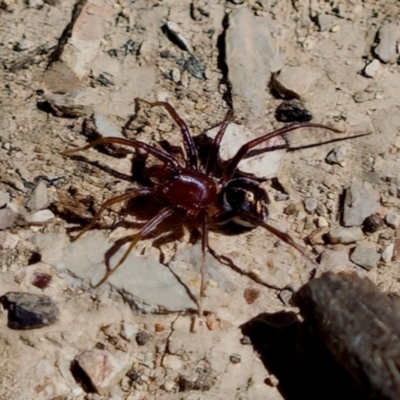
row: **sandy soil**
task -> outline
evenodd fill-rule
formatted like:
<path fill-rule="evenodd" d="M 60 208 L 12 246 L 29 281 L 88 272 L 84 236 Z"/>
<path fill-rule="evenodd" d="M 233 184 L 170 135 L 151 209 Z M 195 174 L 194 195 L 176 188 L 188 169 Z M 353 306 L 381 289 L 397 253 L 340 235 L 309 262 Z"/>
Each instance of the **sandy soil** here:
<path fill-rule="evenodd" d="M 234 121 L 254 138 L 282 125 L 274 115 L 286 94 L 269 88 L 271 73 L 281 71 L 276 80 L 299 96 L 315 122 L 343 129 L 348 139 L 297 150 L 293 148 L 338 138 L 320 129 L 298 132 L 287 138 L 292 149 L 268 156 L 270 167 L 255 163 L 247 167 L 270 196 L 270 224 L 293 235 L 297 241 L 320 258 L 321 270 L 354 269 L 365 274 L 384 291 L 400 293 L 399 257 L 400 193 L 400 136 L 398 44 L 400 40 L 399 7 L 398 2 L 251 1 L 105 1 L 0 1 L 0 45 L 1 73 L 0 102 L 0 229 L 0 294 L 16 291 L 45 294 L 52 298 L 60 310 L 57 324 L 37 330 L 18 331 L 7 328 L 7 311 L 1 313 L 0 338 L 2 351 L 0 399 L 284 399 L 276 378 L 267 371 L 250 345 L 242 345 L 240 325 L 263 312 L 272 313 L 292 309 L 284 299 L 288 289 L 295 290 L 308 281 L 312 268 L 304 257 L 261 228 L 236 235 L 210 231 L 211 247 L 234 260 L 235 270 L 207 257 L 208 285 L 202 307 L 208 312 L 204 322 L 191 333 L 195 306 L 186 289 L 198 296 L 201 255 L 196 234 L 165 223 L 160 231 L 171 233 L 142 240 L 115 280 L 96 289 L 89 284 L 104 274 L 103 255 L 114 241 L 137 230 L 120 224 L 134 219 L 120 204 L 105 212 L 97 228 L 71 245 L 70 236 L 87 224 L 105 200 L 141 185 L 132 178 L 132 152 L 88 150 L 77 157 L 65 157 L 61 151 L 84 145 L 94 137 L 89 128 L 103 118 L 106 134 L 114 130 L 147 143 L 167 142 L 173 146 L 181 146 L 181 133 L 165 110 L 141 105 L 135 112 L 135 98 L 172 103 L 196 137 L 219 125 L 232 105 L 235 113 Z M 348 244 L 341 233 L 337 243 L 321 237 L 340 227 L 359 227 L 369 214 L 377 214 L 384 223 L 374 234 L 363 233 Z M 38 273 L 51 275 L 50 284 L 42 290 L 33 284 Z M 92 381 L 88 387 L 79 380 L 84 364 Z M 238 145 L 228 131 L 224 147 Z M 352 215 L 343 216 L 346 201 Z"/>

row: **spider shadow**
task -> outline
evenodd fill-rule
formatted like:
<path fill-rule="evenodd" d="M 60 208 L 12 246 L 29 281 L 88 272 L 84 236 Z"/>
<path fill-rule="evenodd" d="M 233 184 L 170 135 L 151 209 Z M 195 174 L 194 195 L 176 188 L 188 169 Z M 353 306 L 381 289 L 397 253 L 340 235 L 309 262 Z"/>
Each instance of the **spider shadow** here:
<path fill-rule="evenodd" d="M 100 229 L 114 229 L 118 227 L 123 227 L 127 229 L 134 228 L 140 228 L 148 221 L 160 212 L 163 208 L 163 204 L 150 196 L 139 196 L 128 201 L 126 205 L 120 212 L 122 219 L 111 227 L 100 227 Z M 165 244 L 176 242 L 182 239 L 185 233 L 185 228 L 189 228 L 189 243 L 195 244 L 201 237 L 200 230 L 186 223 L 178 215 L 174 215 L 172 218 L 168 218 L 164 221 L 153 231 L 146 235 L 146 239 L 154 239 L 151 245 L 159 250 Z M 116 241 L 112 245 L 107 251 L 105 255 L 105 259 L 109 259 L 125 244 L 131 242 L 136 234 L 126 236 Z M 136 221 L 126 221 L 123 217 L 127 215 L 133 216 Z M 164 263 L 164 255 L 160 250 L 160 263 Z"/>
<path fill-rule="evenodd" d="M 343 368 L 339 366 L 332 356 L 308 326 L 306 321 L 301 322 L 295 313 L 283 311 L 275 313 L 263 313 L 253 318 L 241 326 L 242 333 L 249 338 L 254 349 L 259 355 L 266 369 L 278 379 L 277 388 L 285 400 L 335 400 L 341 398 L 349 398 L 357 400 L 366 399 L 354 387 L 351 378 Z"/>

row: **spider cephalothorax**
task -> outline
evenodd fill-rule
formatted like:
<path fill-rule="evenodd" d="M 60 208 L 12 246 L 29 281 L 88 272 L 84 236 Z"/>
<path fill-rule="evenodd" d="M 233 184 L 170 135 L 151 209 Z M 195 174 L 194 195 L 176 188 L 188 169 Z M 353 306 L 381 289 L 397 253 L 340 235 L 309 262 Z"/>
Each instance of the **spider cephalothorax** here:
<path fill-rule="evenodd" d="M 200 164 L 195 144 L 187 126 L 170 104 L 164 102 L 146 103 L 152 106 L 162 106 L 166 109 L 181 129 L 185 153 L 183 161 L 179 161 L 170 153 L 137 140 L 112 137 L 99 139 L 80 149 L 75 149 L 65 152 L 69 154 L 99 145 L 116 144 L 140 149 L 162 162 L 161 168 L 155 168 L 151 177 L 156 181 L 152 186 L 131 190 L 126 193 L 110 199 L 103 204 L 90 223 L 79 234 L 76 239 L 92 227 L 104 210 L 114 204 L 132 199 L 139 196 L 151 196 L 163 204 L 163 208 L 141 228 L 137 234 L 129 238 L 131 243 L 123 256 L 113 268 L 109 267 L 110 257 L 105 257 L 107 272 L 98 285 L 102 284 L 126 259 L 138 241 L 144 238 L 165 220 L 175 214 L 179 214 L 182 220 L 200 227 L 202 234 L 202 244 L 203 256 L 208 249 L 208 228 L 232 222 L 251 228 L 261 226 L 268 230 L 285 242 L 294 247 L 310 259 L 302 247 L 297 244 L 289 235 L 278 230 L 267 223 L 268 209 L 267 211 L 268 196 L 255 180 L 236 176 L 239 162 L 248 155 L 250 150 L 276 136 L 305 127 L 322 128 L 337 132 L 337 130 L 327 126 L 307 122 L 291 124 L 245 143 L 225 165 L 220 174 L 216 174 L 220 144 L 227 126 L 232 119 L 233 112 L 229 110 L 210 146 L 207 162 L 203 165 Z M 202 278 L 201 294 L 204 290 L 203 279 L 205 266 L 203 261 L 201 274 Z"/>

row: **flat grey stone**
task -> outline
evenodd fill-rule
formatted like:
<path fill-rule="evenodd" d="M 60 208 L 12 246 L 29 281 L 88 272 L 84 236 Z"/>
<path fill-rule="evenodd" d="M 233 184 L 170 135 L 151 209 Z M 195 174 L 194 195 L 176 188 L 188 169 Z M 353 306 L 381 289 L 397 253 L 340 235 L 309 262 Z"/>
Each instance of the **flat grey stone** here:
<path fill-rule="evenodd" d="M 378 34 L 379 44 L 375 47 L 374 51 L 381 61 L 385 63 L 395 63 L 399 57 L 397 49 L 397 43 L 400 39 L 400 25 L 397 23 L 386 23 L 380 27 Z"/>
<path fill-rule="evenodd" d="M 10 196 L 9 193 L 2 191 L 0 191 L 0 207 L 3 207 L 8 204 L 10 200 Z"/>
<path fill-rule="evenodd" d="M 350 257 L 351 261 L 367 270 L 369 270 L 376 266 L 380 258 L 380 256 L 376 250 L 375 245 L 371 243 L 358 243 Z"/>
<path fill-rule="evenodd" d="M 335 244 L 347 244 L 356 242 L 362 240 L 364 237 L 362 229 L 359 227 L 352 227 L 348 228 L 344 227 L 339 227 L 331 230 L 328 234 L 330 243 Z"/>
<path fill-rule="evenodd" d="M 276 79 L 283 87 L 296 93 L 303 98 L 307 98 L 313 90 L 312 88 L 317 85 L 322 75 L 321 71 L 316 68 L 312 68 L 308 65 L 294 66 L 289 66 L 285 65 L 280 72 Z"/>
<path fill-rule="evenodd" d="M 14 211 L 9 208 L 3 208 L 5 209 L 0 209 L 0 230 L 2 229 L 6 229 L 12 227 L 17 217 L 17 215 Z"/>
<path fill-rule="evenodd" d="M 343 250 L 336 250 L 326 249 L 321 253 L 320 266 L 324 272 L 329 271 L 334 271 L 346 267 L 349 262 L 349 256 L 347 251 Z"/>
<path fill-rule="evenodd" d="M 197 309 L 196 305 L 188 295 L 185 288 L 171 272 L 168 267 L 160 263 L 154 253 L 148 256 L 139 256 L 131 253 L 126 260 L 109 278 L 105 284 L 111 284 L 133 308 L 146 312 L 176 312 L 189 309 Z M 112 245 L 106 238 L 102 232 L 96 231 L 90 231 L 67 247 L 64 259 L 58 264 L 59 268 L 67 270 L 79 279 L 89 280 L 93 287 L 102 279 L 106 272 L 104 261 L 104 255 Z M 114 255 L 111 260 L 111 266 L 115 265 L 124 254 L 127 244 Z"/>
<path fill-rule="evenodd" d="M 390 210 L 389 210 L 385 217 L 386 224 L 390 227 L 394 229 L 397 229 L 400 225 L 400 213 L 397 211 L 393 209 L 392 209 Z"/>
<path fill-rule="evenodd" d="M 233 105 L 236 112 L 242 112 L 249 121 L 261 119 L 265 114 L 264 104 L 268 94 L 267 87 L 271 76 L 271 72 L 279 71 L 283 66 L 277 47 L 271 35 L 271 22 L 265 17 L 256 17 L 249 8 L 246 7 L 232 11 L 229 17 L 229 27 L 226 33 L 226 61 L 228 68 L 228 76 L 231 86 Z"/>
<path fill-rule="evenodd" d="M 121 130 L 106 117 L 102 114 L 98 112 L 97 112 L 93 114 L 93 119 L 96 126 L 97 131 L 101 136 L 102 137 L 113 137 L 126 138 L 124 137 L 126 136 L 122 135 Z"/>
<path fill-rule="evenodd" d="M 250 174 L 260 178 L 270 179 L 277 176 L 281 163 L 286 151 L 284 149 L 259 154 L 247 159 L 242 160 L 239 165 L 240 171 Z M 222 142 L 219 155 L 222 160 L 226 161 L 232 158 L 237 152 L 241 146 L 254 138 L 254 132 L 242 125 L 232 123 L 227 126 Z M 264 147 L 270 146 L 279 145 L 284 143 L 283 139 L 279 138 L 273 138 L 273 139 L 265 143 Z M 218 131 L 219 127 L 216 127 L 206 132 L 206 135 L 211 138 L 215 137 Z M 263 147 L 262 145 L 258 147 Z"/>
<path fill-rule="evenodd" d="M 32 212 L 37 211 L 44 209 L 48 207 L 50 203 L 49 202 L 47 188 L 46 184 L 44 181 L 40 181 L 36 186 L 33 191 L 29 199 L 27 206 Z"/>
<path fill-rule="evenodd" d="M 371 186 L 367 182 L 355 181 L 346 191 L 344 204 L 343 223 L 346 227 L 355 226 L 361 226 L 367 217 L 378 212 L 380 208 L 379 193 L 373 190 Z"/>
<path fill-rule="evenodd" d="M 47 209 L 43 209 L 45 210 L 41 210 L 25 215 L 27 216 L 24 216 L 26 222 L 28 223 L 37 224 L 41 224 L 45 223 L 56 217 L 55 216 L 54 214 L 51 210 Z"/>
<path fill-rule="evenodd" d="M 98 95 L 95 89 L 91 88 L 82 88 L 63 93 L 46 93 L 45 99 L 57 116 L 66 117 L 78 117 L 88 115 L 92 113 L 99 101 Z"/>

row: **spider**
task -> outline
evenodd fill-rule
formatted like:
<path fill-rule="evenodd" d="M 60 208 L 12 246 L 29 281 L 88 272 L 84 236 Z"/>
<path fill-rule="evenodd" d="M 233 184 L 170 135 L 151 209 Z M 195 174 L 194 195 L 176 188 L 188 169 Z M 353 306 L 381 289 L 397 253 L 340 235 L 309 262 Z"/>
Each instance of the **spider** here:
<path fill-rule="evenodd" d="M 150 179 L 157 181 L 151 186 L 143 187 L 112 198 L 103 203 L 91 221 L 74 239 L 75 240 L 91 229 L 104 211 L 114 204 L 127 201 L 140 196 L 151 196 L 163 204 L 163 208 L 142 226 L 138 233 L 129 237 L 130 244 L 121 258 L 114 267 L 110 267 L 110 256 L 105 256 L 106 273 L 96 287 L 104 283 L 125 261 L 137 243 L 151 233 L 166 219 L 178 213 L 183 221 L 201 228 L 203 261 L 201 267 L 200 297 L 204 296 L 205 286 L 205 255 L 208 250 L 215 256 L 208 243 L 208 229 L 233 222 L 251 229 L 261 226 L 286 243 L 294 247 L 315 265 L 315 262 L 300 245 L 295 242 L 289 234 L 281 232 L 266 222 L 268 215 L 268 196 L 255 179 L 237 176 L 238 165 L 243 158 L 251 156 L 250 150 L 276 136 L 305 127 L 326 129 L 338 133 L 342 132 L 325 125 L 306 122 L 296 122 L 254 139 L 242 145 L 235 155 L 224 166 L 221 173 L 216 173 L 219 162 L 220 144 L 228 124 L 233 120 L 233 111 L 228 111 L 210 147 L 205 165 L 200 164 L 196 147 L 187 125 L 180 117 L 174 108 L 167 102 L 149 102 L 141 100 L 150 107 L 163 106 L 180 128 L 184 147 L 183 160 L 179 160 L 167 151 L 137 140 L 113 137 L 101 138 L 81 148 L 65 151 L 67 155 L 101 145 L 120 145 L 142 150 L 160 161 L 163 166 L 154 170 Z"/>

